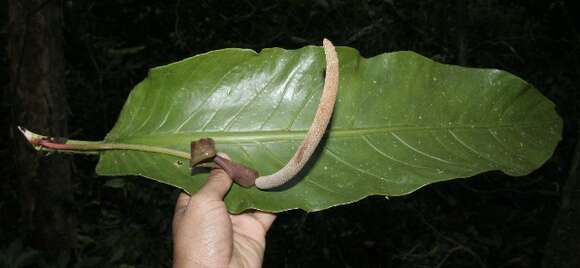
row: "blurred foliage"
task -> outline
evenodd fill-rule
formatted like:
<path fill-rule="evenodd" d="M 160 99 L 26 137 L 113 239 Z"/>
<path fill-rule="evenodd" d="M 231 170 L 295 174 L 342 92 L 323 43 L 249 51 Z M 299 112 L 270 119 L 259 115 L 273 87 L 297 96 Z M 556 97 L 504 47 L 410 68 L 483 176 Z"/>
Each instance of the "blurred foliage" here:
<path fill-rule="evenodd" d="M 64 0 L 65 51 L 67 62 L 67 97 L 70 107 L 71 138 L 101 139 L 112 126 L 131 88 L 145 77 L 149 68 L 215 49 L 227 47 L 261 48 L 274 46 L 293 48 L 319 43 L 323 36 L 337 44 L 355 47 L 366 57 L 388 51 L 412 50 L 442 62 L 508 70 L 532 83 L 557 104 L 558 110 L 565 120 L 565 137 L 553 158 L 541 169 L 526 177 L 513 178 L 497 173 L 488 173 L 471 180 L 442 183 L 427 187 L 409 196 L 387 200 L 373 196 L 358 203 L 311 214 L 295 211 L 280 214 L 268 238 L 265 267 L 317 265 L 344 267 L 537 267 L 557 209 L 561 185 L 565 180 L 575 139 L 572 135 L 578 127 L 579 110 L 580 44 L 577 1 L 549 0 L 526 1 L 474 0 L 458 6 L 461 0 L 425 1 L 381 0 L 294 0 L 276 1 L 90 0 L 82 1 Z M 171 219 L 177 191 L 170 187 L 139 178 L 96 177 L 94 173 L 95 157 L 75 157 L 78 246 L 74 257 L 57 259 L 25 246 L 26 236 L 19 227 L 20 220 L 15 182 L 6 179 L 0 186 L 0 265 L 8 267 L 168 267 L 171 263 Z M 9 179 L 13 171 L 10 165 L 1 165 L 0 174 Z M 10 153 L 0 145 L 0 155 L 9 163 Z M 10 105 L 3 97 L 0 106 L 4 115 Z M 0 80 L 7 82 L 6 71 Z M 6 63 L 5 50 L 0 55 Z M 8 132 L 1 133 L 4 141 Z"/>

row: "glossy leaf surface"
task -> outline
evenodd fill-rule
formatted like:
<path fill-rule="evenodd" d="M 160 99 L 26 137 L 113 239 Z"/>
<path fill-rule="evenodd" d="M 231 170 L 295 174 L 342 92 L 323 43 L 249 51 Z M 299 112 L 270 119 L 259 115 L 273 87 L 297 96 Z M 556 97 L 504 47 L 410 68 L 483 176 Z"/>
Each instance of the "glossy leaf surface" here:
<path fill-rule="evenodd" d="M 226 197 L 227 206 L 233 213 L 252 208 L 268 211 L 281 211 L 296 208 L 313 211 L 355 201 L 370 195 L 403 195 L 434 182 L 471 176 L 490 170 L 499 170 L 514 176 L 525 175 L 542 165 L 551 155 L 561 135 L 562 122 L 552 103 L 526 82 L 506 72 L 492 69 L 476 69 L 440 64 L 412 52 L 396 52 L 365 59 L 354 49 L 341 47 L 337 49 L 340 59 L 340 90 L 331 125 L 315 156 L 291 186 L 279 191 L 261 191 L 255 188 L 247 189 L 234 185 Z M 235 160 L 266 174 L 276 171 L 292 156 L 309 126 L 317 106 L 323 84 L 324 58 L 321 47 L 308 46 L 298 50 L 266 49 L 259 53 L 243 49 L 227 49 L 210 52 L 151 70 L 149 76 L 132 91 L 115 126 L 107 136 L 104 142 L 142 144 L 171 148 L 189 152 L 190 141 L 206 137 L 213 137 L 219 150 L 228 154 Z M 207 173 L 192 174 L 186 161 L 171 156 L 133 151 L 103 151 L 96 171 L 102 175 L 139 175 L 194 192 L 204 183 Z"/>

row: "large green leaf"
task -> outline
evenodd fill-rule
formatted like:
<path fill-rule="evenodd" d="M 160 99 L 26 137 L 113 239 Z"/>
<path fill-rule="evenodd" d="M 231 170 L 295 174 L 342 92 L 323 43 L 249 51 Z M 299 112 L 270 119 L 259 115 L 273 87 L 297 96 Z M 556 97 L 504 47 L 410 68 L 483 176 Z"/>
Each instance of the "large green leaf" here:
<path fill-rule="evenodd" d="M 561 135 L 562 122 L 552 103 L 526 82 L 506 72 L 492 69 L 476 69 L 440 64 L 412 52 L 396 52 L 365 59 L 354 49 L 343 47 L 337 49 L 340 60 L 340 90 L 331 126 L 317 153 L 292 186 L 280 191 L 261 191 L 255 188 L 247 189 L 234 185 L 225 199 L 230 211 L 237 212 L 252 208 L 268 211 L 281 211 L 296 208 L 313 211 L 355 201 L 370 195 L 403 195 L 434 182 L 470 176 L 490 170 L 499 170 L 514 176 L 525 175 L 542 165 L 551 155 Z M 190 141 L 209 136 L 215 140 L 219 150 L 228 154 L 235 160 L 256 169 L 262 174 L 269 174 L 283 166 L 300 143 L 312 120 L 321 93 L 325 62 L 321 47 L 308 46 L 297 50 L 265 49 L 259 53 L 243 49 L 226 49 L 210 52 L 151 70 L 148 77 L 132 91 L 115 126 L 106 137 L 105 142 L 154 145 L 188 152 Z M 204 182 L 207 174 L 192 174 L 185 160 L 170 156 L 144 152 L 119 150 L 102 152 L 97 171 L 100 175 L 141 175 L 194 193 Z"/>

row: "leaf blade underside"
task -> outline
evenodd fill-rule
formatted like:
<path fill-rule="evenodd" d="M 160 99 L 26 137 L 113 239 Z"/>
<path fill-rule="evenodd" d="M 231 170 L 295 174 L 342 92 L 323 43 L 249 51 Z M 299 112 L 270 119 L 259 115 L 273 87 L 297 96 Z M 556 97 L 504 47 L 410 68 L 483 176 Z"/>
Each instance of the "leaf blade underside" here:
<path fill-rule="evenodd" d="M 526 82 L 506 72 L 492 69 L 476 69 L 440 64 L 412 52 L 396 52 L 363 59 L 354 49 L 342 47 L 337 49 L 340 60 L 340 89 L 331 125 L 316 154 L 290 187 L 282 191 L 261 191 L 255 188 L 247 189 L 234 185 L 225 199 L 230 211 L 239 212 L 251 208 L 268 211 L 282 211 L 295 208 L 314 211 L 359 200 L 369 195 L 404 195 L 433 182 L 467 177 L 490 170 L 499 170 L 514 176 L 525 175 L 542 165 L 551 155 L 561 135 L 562 122 L 552 103 Z M 266 174 L 273 173 L 288 161 L 304 137 L 317 107 L 323 83 L 324 57 L 321 47 L 308 46 L 297 50 L 266 49 L 259 53 L 243 49 L 226 49 L 214 51 L 151 70 L 149 76 L 132 91 L 116 125 L 106 137 L 105 142 L 155 145 L 189 152 L 190 141 L 208 137 L 214 138 L 219 151 L 227 153 L 235 160 Z M 204 183 L 207 174 L 192 175 L 185 161 L 169 156 L 133 151 L 107 151 L 102 153 L 96 171 L 101 175 L 139 175 L 194 192 Z"/>

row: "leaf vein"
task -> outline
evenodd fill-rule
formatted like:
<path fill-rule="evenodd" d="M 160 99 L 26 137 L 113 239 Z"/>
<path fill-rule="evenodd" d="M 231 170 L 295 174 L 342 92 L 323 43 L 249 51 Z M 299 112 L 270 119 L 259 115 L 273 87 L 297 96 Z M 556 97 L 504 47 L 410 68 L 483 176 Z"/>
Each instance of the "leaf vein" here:
<path fill-rule="evenodd" d="M 333 194 L 340 195 L 342 194 L 338 192 L 320 184 L 314 181 L 315 180 L 304 179 L 307 183 L 311 184 L 325 191 Z"/>
<path fill-rule="evenodd" d="M 155 91 L 155 96 L 157 96 L 152 99 L 154 99 L 150 109 L 150 113 L 147 116 L 143 121 L 139 127 L 135 128 L 135 132 L 139 132 L 149 121 L 155 112 L 157 110 L 153 107 L 156 107 L 158 103 L 160 98 L 158 97 L 161 91 L 159 89 Z"/>
<path fill-rule="evenodd" d="M 325 149 L 325 150 L 328 154 L 339 162 L 354 170 L 360 172 L 358 173 L 366 174 L 384 181 L 385 179 L 382 177 L 370 172 L 364 170 L 349 163 L 340 157 L 329 149 Z"/>
<path fill-rule="evenodd" d="M 223 74 L 220 78 L 214 85 L 209 94 L 205 97 L 203 101 L 198 102 L 197 106 L 195 107 L 189 115 L 187 119 L 178 127 L 176 129 L 174 132 L 175 133 L 179 132 L 200 110 L 201 107 L 206 104 L 209 99 L 213 96 L 220 87 L 222 81 L 234 70 L 238 68 L 242 64 L 238 63 L 232 66 L 227 72 Z"/>
<path fill-rule="evenodd" d="M 504 165 L 484 155 L 480 152 L 479 152 L 470 146 L 457 136 L 453 131 L 454 130 L 448 130 L 448 131 L 453 137 L 456 140 L 463 146 L 481 158 L 482 158 L 489 161 L 490 162 L 494 163 L 497 167 L 501 167 Z"/>
<path fill-rule="evenodd" d="M 362 138 L 371 148 L 382 156 L 388 159 L 401 164 L 409 166 L 414 168 L 429 169 L 426 167 L 420 166 L 408 163 L 408 162 L 394 158 L 394 157 L 389 155 L 377 147 L 369 140 L 367 136 L 362 136 Z"/>
<path fill-rule="evenodd" d="M 281 93 L 280 98 L 275 107 L 273 110 L 262 123 L 259 129 L 263 129 L 264 127 L 270 119 L 281 106 L 281 104 L 283 101 L 285 96 L 288 91 L 288 85 L 290 81 L 292 81 L 298 72 L 298 70 L 302 70 L 303 69 L 297 67 L 292 70 L 291 74 L 289 74 L 285 82 L 284 81 L 284 86 L 282 94 Z M 299 64 L 300 67 L 303 64 Z"/>
<path fill-rule="evenodd" d="M 288 126 L 288 129 L 291 129 L 294 125 L 299 117 L 300 115 L 306 107 L 309 102 L 314 98 L 316 91 L 312 90 L 311 90 L 308 96 L 305 100 L 301 105 L 301 106 L 292 120 Z"/>
<path fill-rule="evenodd" d="M 406 142 L 400 137 L 393 132 L 389 133 L 402 144 L 404 145 L 413 151 L 414 151 L 422 155 L 435 160 L 448 164 L 456 165 L 460 165 L 460 164 L 449 161 L 433 155 L 427 153 L 422 151 L 417 148 L 414 147 Z"/>
<path fill-rule="evenodd" d="M 190 81 L 193 75 L 199 68 L 200 64 L 196 64 L 193 68 L 190 69 L 185 79 L 182 79 L 181 83 L 179 87 L 177 87 L 177 92 L 184 90 L 186 82 Z M 166 112 L 164 117 L 161 123 L 159 123 L 158 127 L 154 130 L 151 132 L 155 132 L 162 128 L 169 118 L 169 116 L 174 109 L 177 105 L 170 105 Z"/>

